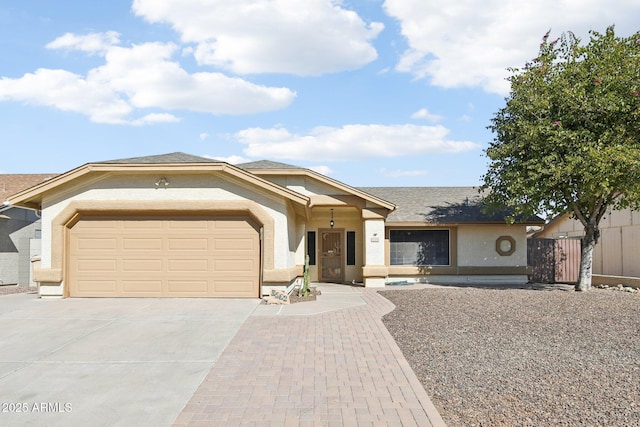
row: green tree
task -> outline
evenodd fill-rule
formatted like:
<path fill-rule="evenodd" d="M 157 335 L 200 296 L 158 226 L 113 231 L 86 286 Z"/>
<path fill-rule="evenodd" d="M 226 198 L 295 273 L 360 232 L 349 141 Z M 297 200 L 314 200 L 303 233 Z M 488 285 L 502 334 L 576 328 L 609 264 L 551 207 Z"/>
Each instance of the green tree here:
<path fill-rule="evenodd" d="M 591 288 L 593 250 L 599 239 L 599 224 L 608 209 L 640 208 L 640 32 L 628 37 L 616 37 L 613 25 L 603 34 L 591 31 L 589 43 L 584 44 L 572 33 L 565 33 L 558 40 L 550 41 L 548 32 L 543 39 L 538 56 L 521 69 L 510 69 L 511 90 L 504 107 L 495 114 L 489 127 L 494 133 L 494 139 L 485 151 L 490 161 L 482 188 L 491 190 L 488 197 L 489 206 L 510 208 L 514 213 L 513 218 L 540 213 L 551 215 L 570 214 L 584 225 L 580 271 L 576 290 L 585 291 Z"/>

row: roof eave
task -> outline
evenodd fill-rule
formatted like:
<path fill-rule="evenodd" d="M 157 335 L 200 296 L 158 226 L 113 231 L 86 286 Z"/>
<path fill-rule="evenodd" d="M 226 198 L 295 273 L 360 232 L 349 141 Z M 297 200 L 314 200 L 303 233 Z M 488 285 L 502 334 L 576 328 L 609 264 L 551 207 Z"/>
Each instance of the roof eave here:
<path fill-rule="evenodd" d="M 347 192 L 353 194 L 388 210 L 391 212 L 396 209 L 396 205 L 390 202 L 368 193 L 353 187 L 309 169 L 303 168 L 292 168 L 290 169 L 251 169 L 251 173 L 257 175 L 289 175 L 308 176 Z"/>
<path fill-rule="evenodd" d="M 159 172 L 178 172 L 182 171 L 205 172 L 225 172 L 242 180 L 254 183 L 263 188 L 286 197 L 296 203 L 307 205 L 309 198 L 294 191 L 271 182 L 242 169 L 224 162 L 210 162 L 206 163 L 175 163 L 153 164 L 141 163 L 133 164 L 99 163 L 89 163 L 62 174 L 42 183 L 17 193 L 10 197 L 7 201 L 10 205 L 32 209 L 41 209 L 42 195 L 47 192 L 91 173 L 101 172 L 106 173 L 129 171 L 146 173 Z"/>

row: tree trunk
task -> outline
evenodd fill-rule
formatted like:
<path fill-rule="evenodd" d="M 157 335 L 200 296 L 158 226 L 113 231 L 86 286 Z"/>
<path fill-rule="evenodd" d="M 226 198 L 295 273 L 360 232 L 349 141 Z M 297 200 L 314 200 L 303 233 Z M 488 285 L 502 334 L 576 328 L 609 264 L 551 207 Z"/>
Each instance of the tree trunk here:
<path fill-rule="evenodd" d="M 575 291 L 588 291 L 591 289 L 592 277 L 593 253 L 594 248 L 598 240 L 598 235 L 599 231 L 597 226 L 585 227 L 585 235 L 582 240 L 581 258 L 579 276 L 578 281 L 575 287 Z"/>

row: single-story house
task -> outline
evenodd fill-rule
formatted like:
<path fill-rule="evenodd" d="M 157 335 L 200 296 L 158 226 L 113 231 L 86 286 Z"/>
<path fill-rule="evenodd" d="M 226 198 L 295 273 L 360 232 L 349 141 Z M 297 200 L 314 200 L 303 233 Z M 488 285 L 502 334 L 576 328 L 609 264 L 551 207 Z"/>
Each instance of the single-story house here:
<path fill-rule="evenodd" d="M 600 239 L 594 250 L 592 283 L 597 284 L 615 284 L 622 283 L 640 286 L 640 212 L 628 209 L 610 210 L 602 219 L 600 225 Z M 568 213 L 554 218 L 540 231 L 534 234 L 532 238 L 541 239 L 553 239 L 562 240 L 581 239 L 584 235 L 584 228 L 580 221 L 572 217 Z M 577 245 L 575 250 L 580 250 Z"/>
<path fill-rule="evenodd" d="M 8 205 L 0 203 L 0 285 L 20 285 L 24 286 L 35 285 L 31 276 L 31 258 L 40 254 L 40 219 L 37 211 Z M 4 202 L 10 195 L 50 179 L 55 174 L 0 174 L 0 202 Z"/>
<path fill-rule="evenodd" d="M 507 225 L 504 216 L 483 214 L 477 188 L 355 188 L 311 170 L 266 160 L 236 165 L 183 153 L 170 154 L 88 163 L 14 195 L 8 200 L 12 205 L 42 212 L 42 260 L 36 276 L 41 296 L 76 297 L 258 297 L 301 280 L 307 254 L 312 282 L 361 283 L 369 287 L 380 287 L 390 282 L 466 282 L 521 283 L 527 282 L 526 225 L 544 223 L 539 217 L 522 224 Z"/>

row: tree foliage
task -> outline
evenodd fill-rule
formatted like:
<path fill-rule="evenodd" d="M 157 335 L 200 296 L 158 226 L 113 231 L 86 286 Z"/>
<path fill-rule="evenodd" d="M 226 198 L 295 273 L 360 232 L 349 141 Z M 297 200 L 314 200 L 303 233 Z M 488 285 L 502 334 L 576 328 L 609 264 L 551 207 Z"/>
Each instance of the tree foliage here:
<path fill-rule="evenodd" d="M 617 37 L 612 26 L 603 34 L 591 31 L 589 43 L 584 44 L 572 33 L 565 33 L 559 39 L 550 41 L 548 32 L 544 37 L 537 57 L 520 69 L 510 69 L 511 90 L 504 107 L 495 114 L 489 127 L 496 135 L 485 152 L 490 160 L 488 172 L 484 175 L 484 188 L 491 190 L 487 201 L 493 206 L 508 206 L 518 215 L 530 216 L 536 212 L 557 215 L 569 212 L 585 226 L 584 244 L 594 246 L 599 237 L 598 224 L 609 208 L 640 207 L 640 32 L 628 37 Z M 588 272 L 581 269 L 581 282 L 587 280 L 590 287 L 591 266 L 589 261 Z M 585 253 L 583 244 L 583 265 Z"/>

